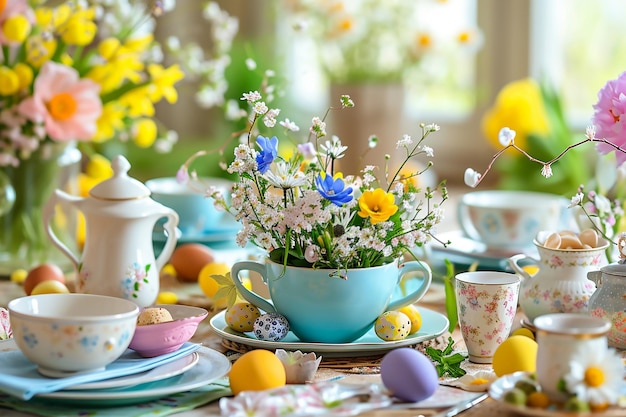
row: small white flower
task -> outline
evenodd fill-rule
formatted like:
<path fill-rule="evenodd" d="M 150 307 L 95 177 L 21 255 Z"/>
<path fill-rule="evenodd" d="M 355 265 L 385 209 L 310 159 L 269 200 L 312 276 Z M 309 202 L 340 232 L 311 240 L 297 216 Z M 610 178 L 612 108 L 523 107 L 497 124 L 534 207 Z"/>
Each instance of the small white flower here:
<path fill-rule="evenodd" d="M 568 392 L 577 396 L 579 400 L 587 401 L 592 405 L 600 406 L 616 404 L 620 393 L 620 389 L 623 379 L 624 366 L 621 355 L 617 354 L 614 349 L 608 349 L 592 352 L 580 350 L 573 355 L 569 365 L 569 372 L 563 378 Z"/>
<path fill-rule="evenodd" d="M 436 124 L 429 124 L 424 127 L 425 131 L 430 132 L 436 132 L 440 130 L 440 126 Z"/>
<path fill-rule="evenodd" d="M 301 129 L 294 123 L 287 118 L 283 121 L 279 122 L 280 125 L 289 130 L 293 132 L 297 132 Z"/>
<path fill-rule="evenodd" d="M 243 93 L 241 100 L 246 101 L 247 101 L 249 105 L 253 105 L 256 102 L 262 99 L 262 98 L 261 94 L 257 91 L 251 91 L 248 93 Z"/>
<path fill-rule="evenodd" d="M 253 106 L 253 112 L 259 115 L 263 115 L 268 112 L 268 108 L 265 102 L 257 101 L 259 102 L 255 102 Z"/>
<path fill-rule="evenodd" d="M 506 147 L 512 144 L 516 135 L 516 131 L 511 129 L 507 127 L 505 127 L 500 130 L 498 137 L 500 144 L 504 147 Z"/>
<path fill-rule="evenodd" d="M 410 135 L 406 134 L 401 138 L 401 139 L 397 141 L 396 146 L 397 149 L 410 146 L 412 143 L 413 145 L 413 141 Z"/>
<path fill-rule="evenodd" d="M 568 207 L 569 208 L 571 208 L 580 205 L 584 198 L 584 194 L 581 192 L 579 192 L 571 198 L 571 201 Z"/>
<path fill-rule="evenodd" d="M 591 140 L 595 140 L 596 130 L 595 126 L 591 125 L 586 127 L 586 135 L 587 139 Z"/>
<path fill-rule="evenodd" d="M 545 177 L 546 178 L 550 178 L 553 174 L 552 169 L 550 164 L 544 164 L 541 171 L 541 175 Z"/>
<path fill-rule="evenodd" d="M 473 188 L 477 186 L 481 178 L 481 174 L 477 172 L 473 169 L 468 167 L 465 171 L 464 176 L 464 180 L 465 184 Z"/>
<path fill-rule="evenodd" d="M 423 150 L 428 157 L 434 157 L 434 151 L 432 147 L 427 146 L 423 146 Z"/>

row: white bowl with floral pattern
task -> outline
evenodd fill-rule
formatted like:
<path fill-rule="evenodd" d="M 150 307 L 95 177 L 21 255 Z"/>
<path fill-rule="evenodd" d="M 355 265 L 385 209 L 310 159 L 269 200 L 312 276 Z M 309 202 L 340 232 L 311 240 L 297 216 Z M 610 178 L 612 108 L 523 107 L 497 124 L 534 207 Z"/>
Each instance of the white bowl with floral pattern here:
<path fill-rule="evenodd" d="M 71 294 L 45 294 L 22 297 L 10 301 L 8 305 L 10 319 L 14 339 L 18 347 L 27 358 L 39 365 L 39 370 L 42 374 L 50 376 L 61 376 L 65 373 L 69 373 L 99 370 L 119 358 L 127 348 L 134 334 L 139 308 L 134 302 L 120 298 L 88 294 Z"/>

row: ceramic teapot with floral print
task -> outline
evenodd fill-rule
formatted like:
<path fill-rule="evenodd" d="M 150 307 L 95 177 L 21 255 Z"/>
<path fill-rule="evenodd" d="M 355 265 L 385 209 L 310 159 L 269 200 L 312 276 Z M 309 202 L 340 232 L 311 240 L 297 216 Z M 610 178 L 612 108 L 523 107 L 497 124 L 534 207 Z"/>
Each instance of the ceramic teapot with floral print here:
<path fill-rule="evenodd" d="M 551 313 L 587 313 L 589 300 L 596 289 L 595 283 L 587 278 L 587 272 L 598 270 L 608 263 L 605 253 L 609 243 L 602 238 L 596 247 L 585 249 L 553 249 L 546 246 L 536 238 L 533 242 L 539 252 L 539 261 L 525 254 L 513 255 L 508 261 L 511 268 L 521 277 L 522 281 L 519 296 L 519 304 L 526 316 L 531 322 L 538 316 Z M 537 266 L 539 270 L 532 275 L 525 266 L 530 264 Z"/>
<path fill-rule="evenodd" d="M 127 176 L 131 164 L 122 156 L 116 156 L 111 163 L 114 174 L 111 178 L 100 183 L 91 189 L 87 198 L 73 196 L 56 189 L 44 209 L 44 222 L 48 235 L 52 241 L 73 263 L 77 272 L 76 292 L 114 296 L 128 299 L 143 307 L 153 304 L 156 300 L 159 290 L 159 272 L 172 253 L 176 245 L 176 229 L 178 222 L 178 216 L 176 212 L 151 199 L 149 189 L 139 181 Z M 51 226 L 56 204 L 68 204 L 84 214 L 86 226 L 86 239 L 81 258 L 73 253 L 55 234 Z M 167 240 L 162 251 L 155 260 L 152 237 L 155 224 L 160 218 L 167 218 L 164 228 L 167 232 Z"/>

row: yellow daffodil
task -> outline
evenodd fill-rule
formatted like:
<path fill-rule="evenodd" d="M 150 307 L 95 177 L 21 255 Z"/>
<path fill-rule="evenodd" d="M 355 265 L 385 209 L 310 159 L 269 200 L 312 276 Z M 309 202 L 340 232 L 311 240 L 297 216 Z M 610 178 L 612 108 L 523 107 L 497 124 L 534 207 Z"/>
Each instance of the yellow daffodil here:
<path fill-rule="evenodd" d="M 134 89 L 120 97 L 119 102 L 122 105 L 128 108 L 128 115 L 132 117 L 153 116 L 155 112 L 153 103 L 149 95 L 149 91 L 147 87 L 142 87 Z"/>
<path fill-rule="evenodd" d="M 133 130 L 133 139 L 136 144 L 140 147 L 145 148 L 150 147 L 155 141 L 157 137 L 158 130 L 156 124 L 152 119 L 147 118 L 143 118 L 134 123 Z"/>
<path fill-rule="evenodd" d="M 97 132 L 94 138 L 94 142 L 103 142 L 110 139 L 115 135 L 116 131 L 121 131 L 125 127 L 123 119 L 126 109 L 118 104 L 116 101 L 111 103 L 108 103 L 103 106 L 103 110 L 101 115 L 97 122 Z"/>
<path fill-rule="evenodd" d="M 2 27 L 3 34 L 8 41 L 13 42 L 23 42 L 29 34 L 31 29 L 30 23 L 26 17 L 22 15 L 16 15 L 6 19 Z"/>
<path fill-rule="evenodd" d="M 357 214 L 364 218 L 370 218 L 371 223 L 374 224 L 388 220 L 390 217 L 398 211 L 398 207 L 395 203 L 393 194 L 386 192 L 382 188 L 378 188 L 372 191 L 365 191 L 358 200 L 360 210 Z"/>
<path fill-rule="evenodd" d="M 529 134 L 545 135 L 549 132 L 549 123 L 538 83 L 531 79 L 524 79 L 507 84 L 499 93 L 493 107 L 486 112 L 482 120 L 482 130 L 489 141 L 497 150 L 502 148 L 498 138 L 499 131 L 504 125 L 516 131 L 515 143 L 525 150 L 526 139 Z"/>
<path fill-rule="evenodd" d="M 20 86 L 19 79 L 16 73 L 11 68 L 4 66 L 0 66 L 0 95 L 4 95 L 6 96 L 14 94 L 18 91 Z"/>
<path fill-rule="evenodd" d="M 176 90 L 173 85 L 184 78 L 184 74 L 180 69 L 178 65 L 173 65 L 167 68 L 157 64 L 152 64 L 147 67 L 152 80 L 150 87 L 150 99 L 154 102 L 158 102 L 161 98 L 165 98 L 170 103 L 174 103 L 177 101 L 178 95 Z"/>

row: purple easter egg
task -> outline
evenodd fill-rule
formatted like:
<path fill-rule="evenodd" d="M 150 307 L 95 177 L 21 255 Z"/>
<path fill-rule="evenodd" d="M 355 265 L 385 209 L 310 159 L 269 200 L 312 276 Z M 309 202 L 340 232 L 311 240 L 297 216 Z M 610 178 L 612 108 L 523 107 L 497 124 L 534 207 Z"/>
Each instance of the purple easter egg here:
<path fill-rule="evenodd" d="M 387 353 L 383 358 L 380 367 L 381 378 L 386 388 L 396 397 L 407 402 L 417 402 L 428 398 L 433 395 L 438 386 L 438 375 L 435 367 L 427 356 L 416 350 L 411 348 L 398 348 Z"/>

